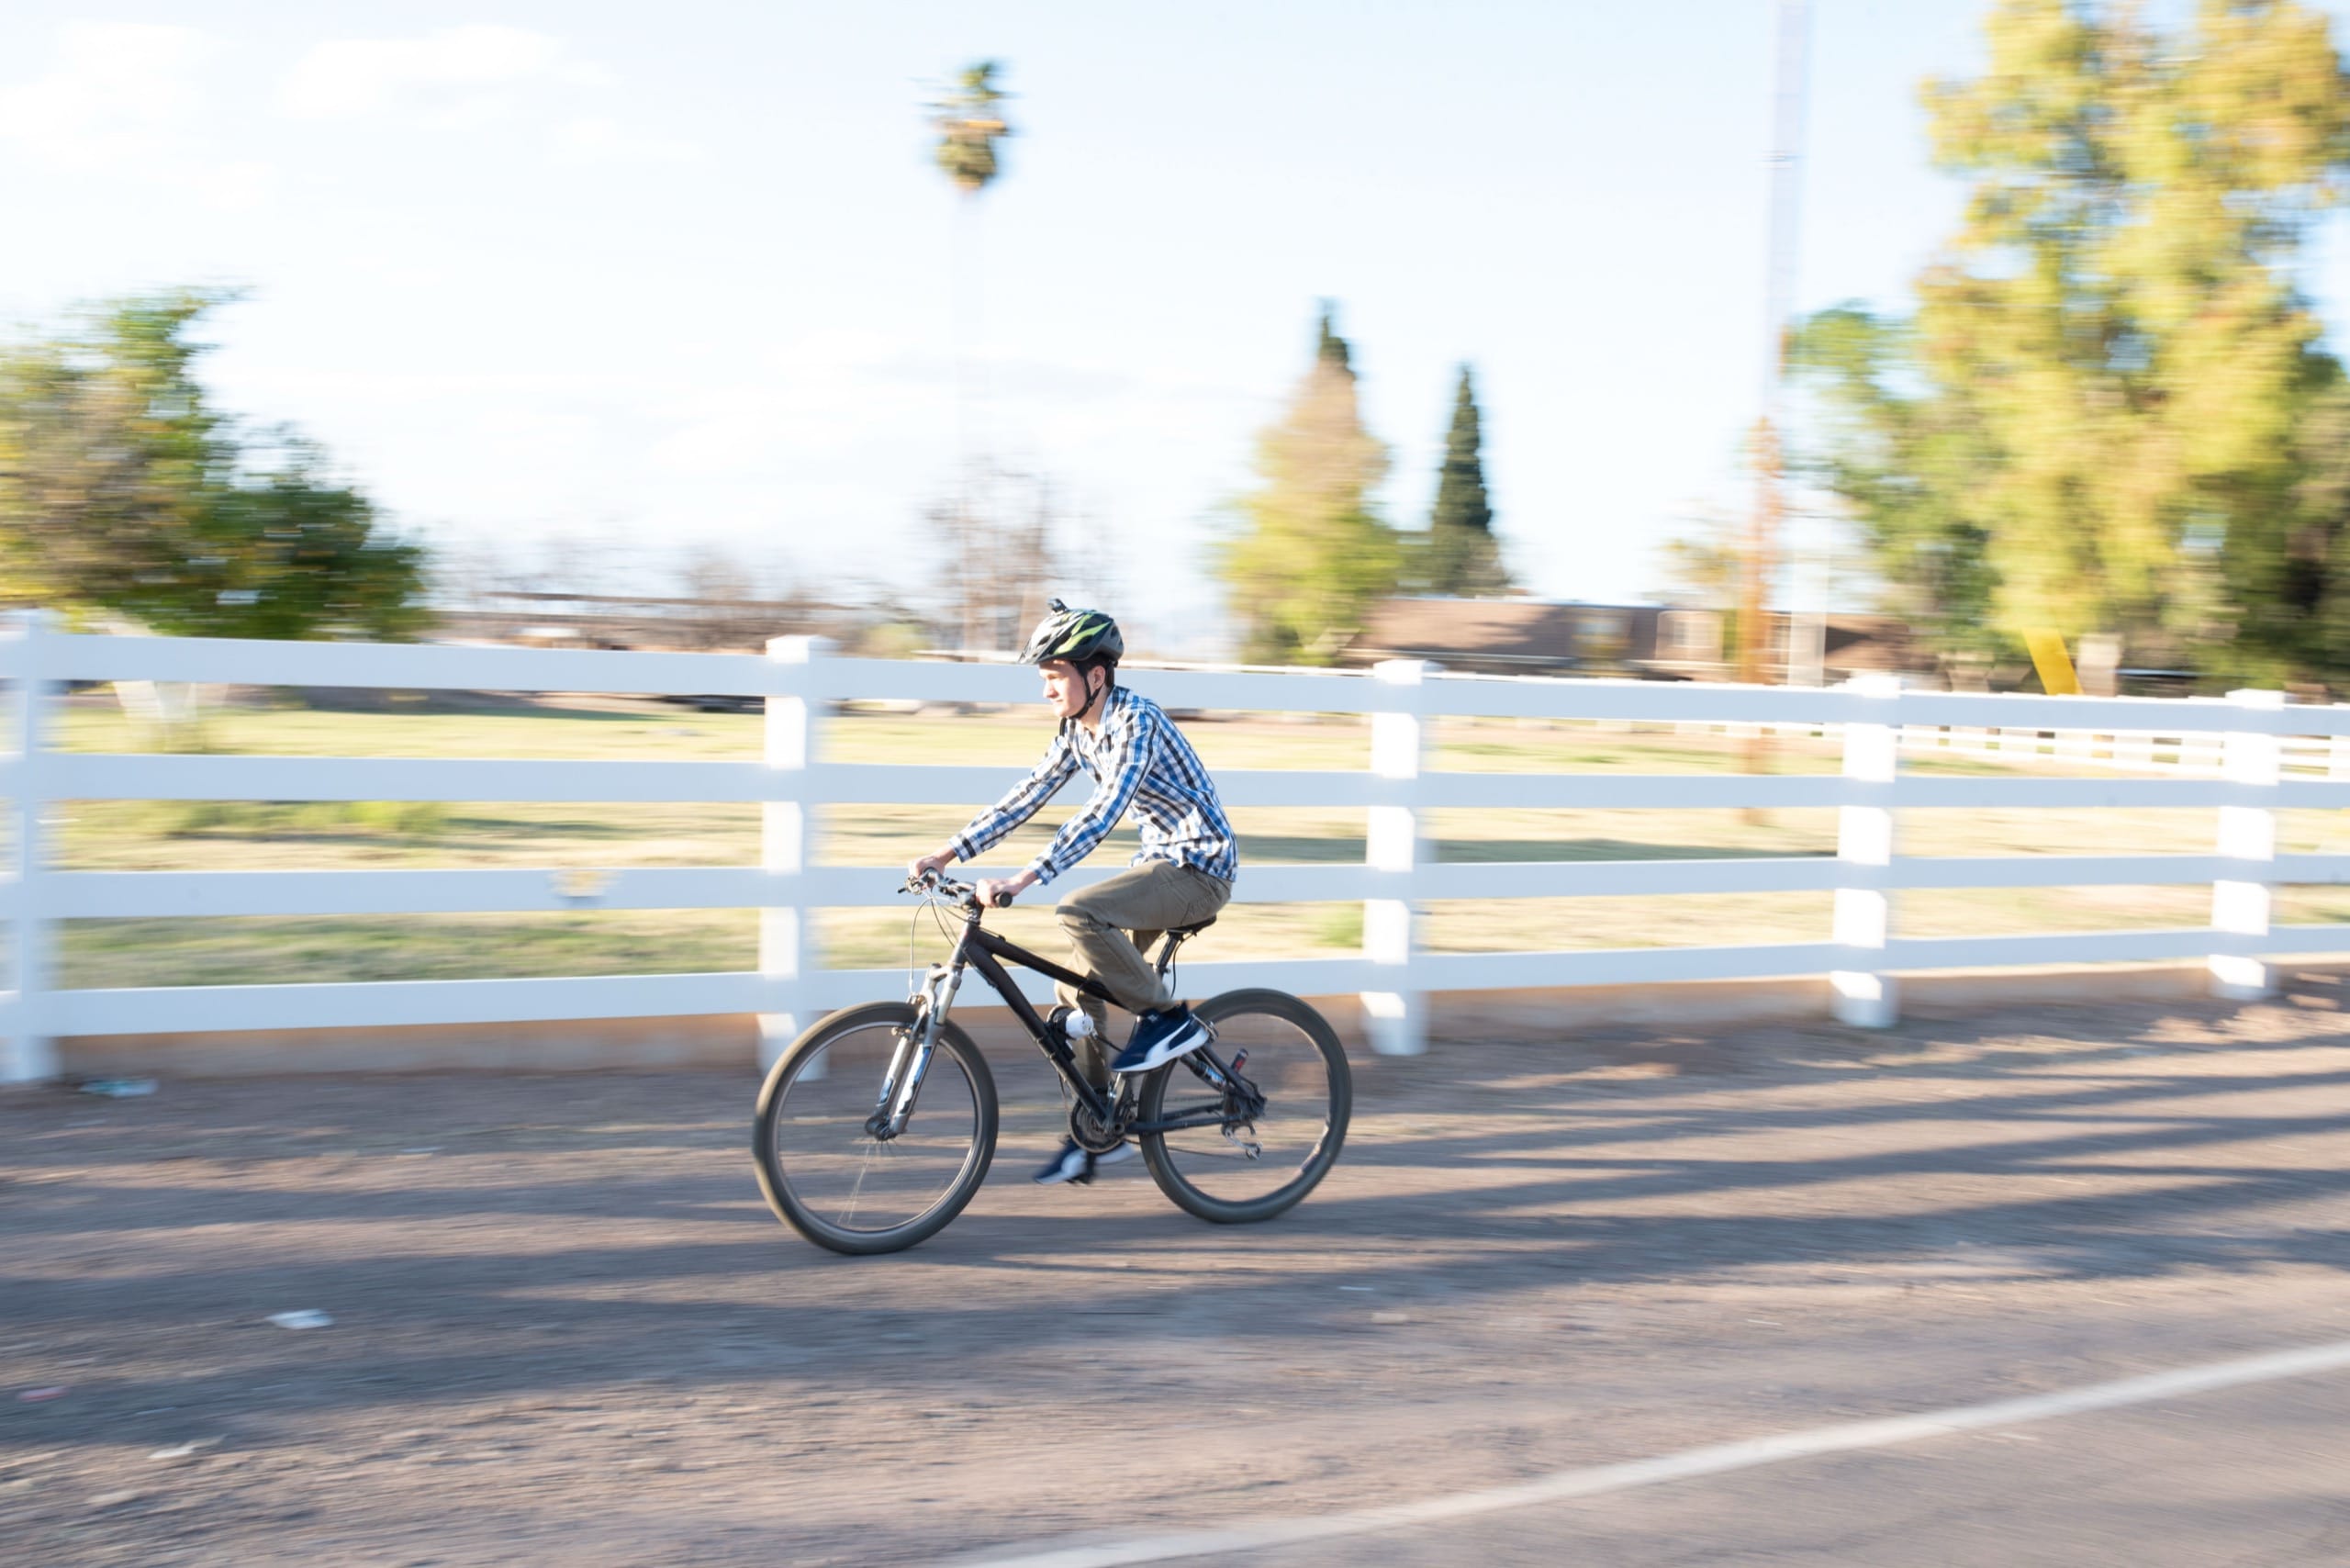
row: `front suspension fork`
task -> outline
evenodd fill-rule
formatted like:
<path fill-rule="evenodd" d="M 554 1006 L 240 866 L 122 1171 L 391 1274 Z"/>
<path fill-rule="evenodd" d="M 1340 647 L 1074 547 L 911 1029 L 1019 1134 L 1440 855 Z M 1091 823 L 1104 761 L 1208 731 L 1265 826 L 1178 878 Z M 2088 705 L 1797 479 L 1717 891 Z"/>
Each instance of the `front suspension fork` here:
<path fill-rule="evenodd" d="M 962 980 L 963 967 L 958 965 L 934 965 L 915 1000 L 919 1015 L 915 1027 L 900 1034 L 872 1115 L 867 1121 L 867 1131 L 883 1141 L 901 1136 L 913 1114 L 942 1028 Z"/>

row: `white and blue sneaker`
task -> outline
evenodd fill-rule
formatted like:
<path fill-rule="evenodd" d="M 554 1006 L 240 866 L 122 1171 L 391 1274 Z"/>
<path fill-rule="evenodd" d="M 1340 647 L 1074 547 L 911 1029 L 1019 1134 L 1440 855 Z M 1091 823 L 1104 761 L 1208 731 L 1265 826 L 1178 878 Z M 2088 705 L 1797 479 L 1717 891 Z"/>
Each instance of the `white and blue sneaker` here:
<path fill-rule="evenodd" d="M 1113 1075 L 1151 1071 L 1209 1043 L 1214 1036 L 1208 1027 L 1194 1017 L 1185 1004 L 1179 1003 L 1170 1008 L 1141 1013 L 1133 1038 L 1110 1067 Z"/>
<path fill-rule="evenodd" d="M 1041 1185 L 1089 1182 L 1099 1168 L 1122 1162 L 1133 1158 L 1137 1151 L 1132 1142 L 1123 1142 L 1115 1148 L 1099 1155 L 1091 1154 L 1073 1139 L 1065 1139 L 1062 1149 L 1034 1174 L 1033 1181 Z"/>

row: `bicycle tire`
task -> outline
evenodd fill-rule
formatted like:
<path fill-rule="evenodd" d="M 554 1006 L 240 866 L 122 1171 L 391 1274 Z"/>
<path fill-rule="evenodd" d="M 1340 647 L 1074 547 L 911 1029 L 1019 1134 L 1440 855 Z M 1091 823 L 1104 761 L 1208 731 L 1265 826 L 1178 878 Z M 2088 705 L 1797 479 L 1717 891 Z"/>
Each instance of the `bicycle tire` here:
<path fill-rule="evenodd" d="M 901 1223 L 865 1230 L 827 1215 L 797 1186 L 778 1140 L 783 1128 L 810 1122 L 834 1124 L 840 1117 L 787 1116 L 794 1090 L 826 1080 L 808 1071 L 816 1057 L 875 1030 L 892 1031 L 912 1026 L 920 1014 L 911 1002 L 881 1002 L 844 1009 L 818 1021 L 780 1055 L 760 1089 L 755 1118 L 755 1163 L 761 1190 L 771 1210 L 802 1237 L 818 1245 L 846 1255 L 871 1255 L 903 1250 L 933 1237 L 965 1208 L 984 1181 L 995 1149 L 999 1122 L 998 1096 L 986 1060 L 969 1036 L 950 1020 L 944 1024 L 909 1134 L 928 1110 L 942 1065 L 952 1061 L 969 1088 L 970 1146 L 939 1195 Z M 834 1155 L 835 1159 L 862 1159 L 867 1171 L 888 1146 L 862 1132 L 861 1122 L 825 1129 L 846 1137 L 845 1148 L 863 1152 Z M 868 1073 L 864 1105 L 868 1114 L 879 1081 Z M 857 1089 L 850 1082 L 836 1098 L 853 1106 Z M 950 1124 L 957 1109 L 941 1108 Z"/>
<path fill-rule="evenodd" d="M 1270 990 L 1252 989 L 1225 993 L 1194 1005 L 1193 1014 L 1219 1029 L 1219 1053 L 1231 1059 L 1221 1041 L 1247 1035 L 1246 1019 L 1273 1020 L 1296 1031 L 1321 1064 L 1328 1102 L 1318 1137 L 1290 1180 L 1275 1190 L 1238 1201 L 1205 1190 L 1185 1171 L 1186 1156 L 1169 1146 L 1167 1133 L 1147 1133 L 1137 1136 L 1147 1166 L 1162 1193 L 1181 1208 L 1201 1219 L 1218 1224 L 1257 1223 L 1289 1210 L 1314 1190 L 1335 1164 L 1342 1149 L 1351 1114 L 1351 1079 L 1343 1047 L 1322 1014 L 1296 997 Z M 1190 1071 L 1180 1059 L 1148 1075 L 1137 1099 L 1137 1119 L 1147 1123 L 1161 1119 L 1174 1073 Z M 1278 1092 L 1268 1088 L 1269 1103 L 1278 1099 Z"/>

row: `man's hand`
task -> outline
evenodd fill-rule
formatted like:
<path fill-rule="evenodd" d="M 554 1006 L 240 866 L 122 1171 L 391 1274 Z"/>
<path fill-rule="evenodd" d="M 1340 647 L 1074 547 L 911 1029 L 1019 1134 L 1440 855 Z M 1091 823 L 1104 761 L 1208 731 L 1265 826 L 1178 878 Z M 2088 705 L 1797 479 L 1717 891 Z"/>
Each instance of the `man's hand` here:
<path fill-rule="evenodd" d="M 983 879 L 976 884 L 976 897 L 982 907 L 993 907 L 1000 902 L 1009 903 L 1019 894 L 1035 884 L 1036 879 L 1033 872 L 1024 871 L 1014 878 L 1002 879 Z"/>
<path fill-rule="evenodd" d="M 907 874 L 910 880 L 919 880 L 926 877 L 941 874 L 957 857 L 952 849 L 944 849 L 920 857 L 909 863 Z"/>

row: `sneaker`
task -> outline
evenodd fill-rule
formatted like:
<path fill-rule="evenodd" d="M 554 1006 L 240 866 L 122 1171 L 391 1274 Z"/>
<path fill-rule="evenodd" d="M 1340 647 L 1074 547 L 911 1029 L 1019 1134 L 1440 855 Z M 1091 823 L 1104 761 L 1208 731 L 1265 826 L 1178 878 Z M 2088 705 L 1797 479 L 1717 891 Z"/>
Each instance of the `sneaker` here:
<path fill-rule="evenodd" d="M 1141 1013 L 1133 1039 L 1111 1065 L 1113 1075 L 1150 1071 L 1207 1044 L 1213 1037 L 1209 1028 L 1192 1016 L 1187 1005 L 1179 1003 L 1170 1009 Z"/>
<path fill-rule="evenodd" d="M 1091 1156 L 1072 1138 L 1066 1139 L 1060 1151 L 1035 1172 L 1033 1179 L 1036 1184 L 1046 1185 L 1089 1182 L 1099 1167 L 1120 1163 L 1134 1158 L 1137 1151 L 1132 1142 L 1125 1142 L 1104 1153 Z"/>
<path fill-rule="evenodd" d="M 1038 1185 L 1051 1185 L 1073 1182 L 1081 1183 L 1090 1181 L 1094 1162 L 1093 1158 L 1073 1138 L 1065 1139 L 1060 1151 L 1035 1173 L 1033 1180 Z"/>

